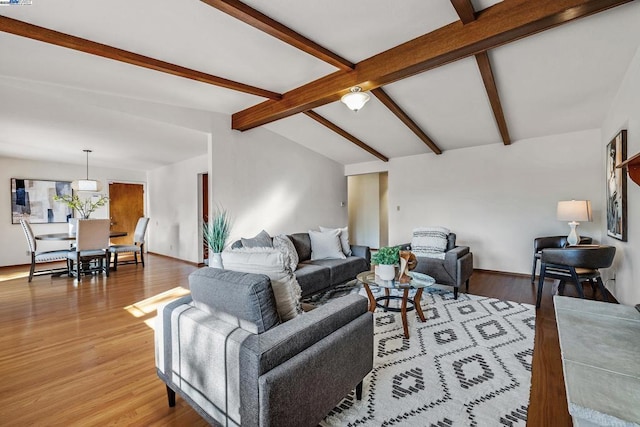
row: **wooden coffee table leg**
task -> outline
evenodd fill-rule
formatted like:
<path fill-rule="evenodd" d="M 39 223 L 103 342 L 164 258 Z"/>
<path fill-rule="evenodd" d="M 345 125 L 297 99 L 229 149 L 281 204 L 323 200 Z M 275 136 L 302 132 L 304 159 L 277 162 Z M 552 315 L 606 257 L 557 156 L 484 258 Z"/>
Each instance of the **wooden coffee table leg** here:
<path fill-rule="evenodd" d="M 407 317 L 406 312 L 407 314 L 407 307 L 409 292 L 409 288 L 405 288 L 403 292 L 403 296 L 402 300 L 401 311 L 402 320 L 405 338 L 409 338 L 409 333 L 408 328 Z"/>
<path fill-rule="evenodd" d="M 370 289 L 369 285 L 367 283 L 363 283 L 365 289 L 367 293 L 369 300 L 369 310 L 370 312 L 374 312 L 376 307 L 376 300 L 373 294 Z"/>
<path fill-rule="evenodd" d="M 385 288 L 384 290 L 385 292 L 385 296 L 388 298 L 385 301 L 385 307 L 387 307 L 389 306 L 389 302 L 390 290 L 389 288 Z"/>
<path fill-rule="evenodd" d="M 421 306 L 421 298 L 423 290 L 423 288 L 418 288 L 416 294 L 414 298 L 414 306 L 417 313 L 422 323 L 426 321 Z"/>

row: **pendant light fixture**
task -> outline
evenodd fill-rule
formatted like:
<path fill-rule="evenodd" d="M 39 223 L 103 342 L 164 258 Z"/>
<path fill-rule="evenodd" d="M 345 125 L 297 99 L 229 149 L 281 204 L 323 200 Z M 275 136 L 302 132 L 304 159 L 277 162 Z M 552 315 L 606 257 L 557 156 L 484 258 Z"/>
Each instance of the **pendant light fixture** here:
<path fill-rule="evenodd" d="M 102 188 L 100 181 L 94 180 L 90 180 L 88 170 L 89 172 L 88 160 L 89 154 L 93 151 L 88 149 L 83 150 L 86 154 L 86 179 L 74 180 L 72 183 L 72 188 L 77 191 L 85 191 L 96 192 L 101 190 Z"/>
<path fill-rule="evenodd" d="M 362 90 L 359 86 L 355 86 L 350 89 L 350 92 L 342 96 L 341 100 L 347 107 L 353 111 L 357 111 L 363 107 L 370 98 L 370 95 L 365 92 L 362 92 Z"/>

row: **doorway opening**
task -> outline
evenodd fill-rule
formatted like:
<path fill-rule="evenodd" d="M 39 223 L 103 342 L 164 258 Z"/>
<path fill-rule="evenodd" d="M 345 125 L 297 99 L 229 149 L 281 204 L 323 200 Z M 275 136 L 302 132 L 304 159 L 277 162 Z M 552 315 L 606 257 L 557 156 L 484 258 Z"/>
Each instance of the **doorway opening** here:
<path fill-rule="evenodd" d="M 349 176 L 347 181 L 348 195 L 348 221 L 351 242 L 355 244 L 368 246 L 373 249 L 388 246 L 389 238 L 389 226 L 388 203 L 388 172 L 366 174 Z"/>

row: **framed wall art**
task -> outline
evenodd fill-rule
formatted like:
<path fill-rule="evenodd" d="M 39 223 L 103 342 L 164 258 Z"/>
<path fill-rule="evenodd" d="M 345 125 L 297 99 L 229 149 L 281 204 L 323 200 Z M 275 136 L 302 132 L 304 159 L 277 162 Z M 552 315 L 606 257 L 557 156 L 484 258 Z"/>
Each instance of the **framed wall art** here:
<path fill-rule="evenodd" d="M 607 146 L 606 179 L 606 198 L 607 220 L 607 235 L 622 241 L 627 241 L 627 191 L 626 168 L 617 168 L 615 167 L 626 159 L 627 131 L 622 129 Z"/>
<path fill-rule="evenodd" d="M 26 219 L 31 223 L 66 223 L 73 214 L 72 210 L 63 203 L 54 202 L 53 197 L 56 195 L 72 195 L 71 181 L 60 181 L 29 179 L 11 178 L 11 194 L 12 224 L 18 224 L 20 219 Z"/>

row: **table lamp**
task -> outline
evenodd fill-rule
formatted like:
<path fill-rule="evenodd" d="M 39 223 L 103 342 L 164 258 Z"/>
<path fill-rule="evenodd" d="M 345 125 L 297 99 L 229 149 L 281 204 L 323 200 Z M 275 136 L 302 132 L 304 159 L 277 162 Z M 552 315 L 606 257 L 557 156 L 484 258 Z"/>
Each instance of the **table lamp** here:
<path fill-rule="evenodd" d="M 568 245 L 578 245 L 580 238 L 577 233 L 576 229 L 580 221 L 585 222 L 583 221 L 592 222 L 592 217 L 591 204 L 589 200 L 573 200 L 569 201 L 559 201 L 557 207 L 557 220 L 569 221 L 568 225 L 572 228 L 567 238 Z"/>

